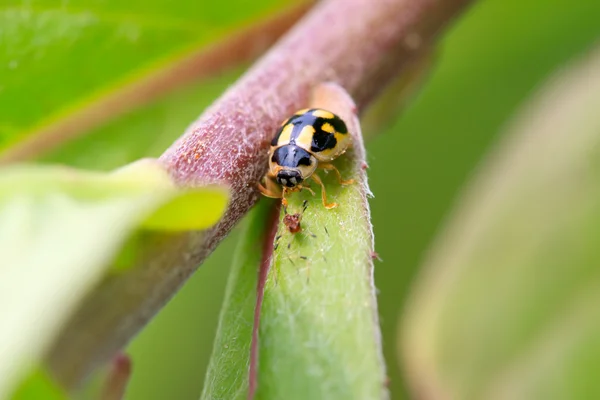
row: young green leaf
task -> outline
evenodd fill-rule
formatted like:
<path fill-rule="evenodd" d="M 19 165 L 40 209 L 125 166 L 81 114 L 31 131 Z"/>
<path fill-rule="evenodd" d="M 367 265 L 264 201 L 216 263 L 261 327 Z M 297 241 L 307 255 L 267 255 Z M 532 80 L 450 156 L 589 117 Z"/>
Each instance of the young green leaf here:
<path fill-rule="evenodd" d="M 347 399 L 386 398 L 387 394 L 372 276 L 373 241 L 367 200 L 368 190 L 364 168 L 364 150 L 353 103 L 342 89 L 335 85 L 323 85 L 316 92 L 311 104 L 334 112 L 346 121 L 353 136 L 353 149 L 335 162 L 344 177 L 356 179 L 355 183 L 342 187 L 331 173 L 325 180 L 328 200 L 340 203 L 336 209 L 329 210 L 324 208 L 319 197 L 313 197 L 306 191 L 289 196 L 288 212 L 301 214 L 302 232 L 292 234 L 284 223 L 279 225 L 273 253 L 273 247 L 256 245 L 259 235 L 265 240 L 274 240 L 259 229 L 250 230 L 242 247 L 245 251 L 262 248 L 268 253 L 243 261 L 255 265 L 234 268 L 203 396 L 204 399 L 221 398 L 227 385 L 217 377 L 236 376 L 235 391 L 226 393 L 232 398 L 253 397 L 260 399 L 342 398 Z M 265 273 L 270 263 L 263 263 L 259 280 L 258 303 L 256 325 L 260 319 L 260 331 L 253 358 L 249 361 L 250 288 L 256 286 L 238 274 L 243 270 L 255 283 L 260 259 L 272 261 L 267 277 Z M 250 361 L 250 377 L 245 378 Z M 225 333 L 237 340 L 224 339 Z"/>
<path fill-rule="evenodd" d="M 140 226 L 158 230 L 204 229 L 215 223 L 220 217 L 226 206 L 227 196 L 223 189 L 211 187 L 182 191 L 172 183 L 167 173 L 155 162 L 143 161 L 109 174 L 86 172 L 59 167 L 18 166 L 3 169 L 0 175 L 0 311 L 3 327 L 0 331 L 0 398 L 4 398 L 33 363 L 38 361 L 60 328 L 82 298 L 99 280 L 129 235 Z M 189 212 L 195 205 L 195 211 L 188 221 L 182 221 L 173 205 L 184 205 Z M 173 222 L 170 226 L 168 216 L 174 214 Z"/>
<path fill-rule="evenodd" d="M 272 202 L 264 201 L 259 203 L 246 219 L 244 232 L 235 254 L 226 290 L 225 301 L 223 305 L 213 351 L 206 377 L 201 399 L 246 399 L 248 390 L 248 373 L 253 323 L 256 302 L 257 280 L 260 265 L 264 255 L 262 251 L 268 232 L 271 228 Z"/>
<path fill-rule="evenodd" d="M 330 110 L 345 120 L 352 135 L 353 149 L 335 161 L 344 179 L 354 179 L 355 183 L 345 186 L 340 185 L 332 172 L 323 180 L 327 189 L 327 201 L 339 204 L 338 208 L 327 210 L 318 197 L 313 197 L 306 191 L 290 196 L 288 212 L 301 214 L 302 233 L 290 233 L 284 223 L 280 225 L 272 264 L 266 284 L 260 323 L 260 332 L 256 395 L 257 399 L 375 399 L 387 398 L 385 371 L 382 355 L 373 281 L 373 237 L 367 197 L 370 193 L 366 182 L 364 149 L 354 104 L 340 88 L 334 85 L 322 85 L 315 93 L 310 106 Z M 313 184 L 314 190 L 318 192 L 320 188 Z M 302 211 L 306 200 L 306 210 Z"/>
<path fill-rule="evenodd" d="M 598 235 L 600 231 L 600 120 L 600 49 L 591 57 L 556 79 L 521 119 L 510 136 L 501 144 L 463 200 L 452 222 L 434 247 L 404 320 L 403 353 L 416 397 L 470 399 L 588 399 L 600 397 L 600 384 L 596 376 L 600 363 L 600 319 L 598 315 L 600 287 Z"/>

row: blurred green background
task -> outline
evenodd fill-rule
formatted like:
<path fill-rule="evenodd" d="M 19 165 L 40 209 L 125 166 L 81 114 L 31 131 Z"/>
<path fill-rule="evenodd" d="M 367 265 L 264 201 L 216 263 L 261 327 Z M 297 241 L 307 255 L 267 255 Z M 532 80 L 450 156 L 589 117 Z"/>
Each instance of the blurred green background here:
<path fill-rule="evenodd" d="M 478 3 L 456 23 L 440 45 L 438 62 L 430 79 L 409 109 L 368 144 L 371 187 L 376 197 L 371 201 L 377 250 L 383 261 L 376 264 L 376 280 L 390 386 L 393 399 L 406 398 L 406 392 L 396 354 L 397 323 L 407 291 L 428 247 L 452 206 L 455 197 L 507 121 L 543 80 L 569 60 L 585 52 L 600 38 L 600 3 L 596 0 L 486 0 Z M 237 240 L 234 232 L 217 250 L 206 263 L 127 349 L 134 362 L 133 374 L 127 394 L 128 399 L 194 399 L 199 397 L 215 331 L 231 257 Z M 120 165 L 139 157 L 159 155 L 187 125 L 243 71 L 238 69 L 206 82 L 202 82 L 171 94 L 160 101 L 117 120 L 45 157 L 45 161 L 58 161 L 85 167 L 108 168 Z M 219 31 L 219 18 L 206 18 L 215 33 Z M 252 5 L 241 1 L 238 10 L 246 9 Z"/>

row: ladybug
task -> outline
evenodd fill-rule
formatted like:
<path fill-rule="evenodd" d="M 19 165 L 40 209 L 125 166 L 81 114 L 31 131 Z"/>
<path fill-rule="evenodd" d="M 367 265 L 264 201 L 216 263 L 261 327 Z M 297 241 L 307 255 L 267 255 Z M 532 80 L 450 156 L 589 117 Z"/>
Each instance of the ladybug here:
<path fill-rule="evenodd" d="M 320 178 L 315 172 L 317 168 L 332 170 L 337 174 L 338 180 L 342 185 L 352 184 L 354 180 L 343 180 L 339 170 L 330 162 L 346 152 L 351 143 L 351 137 L 343 120 L 331 112 L 321 109 L 314 108 L 301 110 L 288 119 L 284 121 L 272 140 L 269 152 L 269 170 L 264 178 L 265 185 L 259 184 L 259 188 L 263 195 L 274 198 L 282 198 L 282 204 L 287 205 L 286 195 L 290 192 L 306 189 L 314 193 L 309 187 L 302 185 L 306 180 L 310 178 L 320 185 L 322 190 L 322 201 L 325 208 L 330 209 L 337 207 L 337 203 L 328 203 L 324 184 Z"/>

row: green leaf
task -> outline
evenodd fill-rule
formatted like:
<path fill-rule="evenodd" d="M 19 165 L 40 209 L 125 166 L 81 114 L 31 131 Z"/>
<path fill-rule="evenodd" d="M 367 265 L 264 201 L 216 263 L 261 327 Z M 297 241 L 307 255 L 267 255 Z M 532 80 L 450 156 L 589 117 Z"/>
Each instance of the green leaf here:
<path fill-rule="evenodd" d="M 514 128 L 514 132 L 501 143 L 463 199 L 450 224 L 433 248 L 425 270 L 415 289 L 404 324 L 403 347 L 412 385 L 421 397 L 430 398 L 437 396 L 462 399 L 576 399 L 599 398 L 600 388 L 597 373 L 600 367 L 600 319 L 597 307 L 600 297 L 600 251 L 597 240 L 600 230 L 600 121 L 597 112 L 600 106 L 600 50 L 596 49 L 592 56 L 555 79 L 526 111 Z"/>
<path fill-rule="evenodd" d="M 63 118 L 119 89 L 222 39 L 232 32 L 290 3 L 279 0 L 261 0 L 257 1 L 233 0 L 226 7 L 210 2 L 175 2 L 160 0 L 122 2 L 115 0 L 98 1 L 81 5 L 54 0 L 37 0 L 30 2 L 7 0 L 0 9 L 0 140 L 0 151 L 37 133 L 42 128 Z"/>
<path fill-rule="evenodd" d="M 68 398 L 65 392 L 52 380 L 44 369 L 40 368 L 36 368 L 21 384 L 11 397 L 12 400 L 37 400 L 41 399 L 48 400 L 67 400 Z"/>
<path fill-rule="evenodd" d="M 262 254 L 258 249 L 263 248 L 264 235 L 266 234 L 269 212 L 273 203 L 264 201 L 258 204 L 245 219 L 243 233 L 235 253 L 233 263 L 228 281 L 212 356 L 210 361 L 201 399 L 243 399 L 247 398 L 249 360 L 254 311 L 256 299 L 257 276 Z"/>
<path fill-rule="evenodd" d="M 85 135 L 70 141 L 43 156 L 41 162 L 63 163 L 80 168 L 88 168 L 109 170 L 145 157 L 159 157 L 185 130 L 188 125 L 225 90 L 240 73 L 242 69 L 238 68 L 205 81 L 195 83 L 167 95 L 162 98 L 98 128 Z"/>
<path fill-rule="evenodd" d="M 4 397 L 33 363 L 37 361 L 86 292 L 96 284 L 131 233 L 141 226 L 164 230 L 203 229 L 215 223 L 225 209 L 227 196 L 223 189 L 211 187 L 183 191 L 175 187 L 168 175 L 156 162 L 144 160 L 112 173 L 93 173 L 58 167 L 19 166 L 3 169 L 0 175 L 0 311 L 3 328 L 0 332 L 0 398 Z M 191 202 L 195 203 L 195 211 L 184 224 L 174 206 L 184 204 L 189 212 Z M 174 224 L 169 226 L 168 217 L 174 213 Z"/>
<path fill-rule="evenodd" d="M 303 200 L 309 201 L 302 219 L 303 233 L 290 234 L 282 224 L 277 234 L 281 236 L 266 286 L 261 321 L 257 399 L 380 399 L 386 397 L 385 376 L 372 282 L 372 244 L 371 227 L 363 189 L 359 183 L 343 187 L 338 184 L 333 173 L 324 180 L 327 190 L 328 200 L 339 203 L 339 207 L 332 210 L 325 209 L 319 199 L 306 192 L 292 195 L 289 200 L 289 213 L 301 212 Z M 337 163 L 345 179 L 357 176 L 349 157 L 343 157 Z"/>
<path fill-rule="evenodd" d="M 257 384 L 255 399 L 378 399 L 387 398 L 385 368 L 382 355 L 373 281 L 373 241 L 367 197 L 369 192 L 363 167 L 364 151 L 358 125 L 349 100 L 336 85 L 325 85 L 317 89 L 312 105 L 331 110 L 343 118 L 353 133 L 353 150 L 335 161 L 344 179 L 353 178 L 357 182 L 342 187 L 333 173 L 324 178 L 328 201 L 340 204 L 336 209 L 325 209 L 319 196 L 313 198 L 308 191 L 290 194 L 288 212 L 301 214 L 302 232 L 292 234 L 284 224 L 279 224 L 275 242 L 276 246 L 266 282 L 260 320 Z M 256 211 L 255 219 L 239 248 L 229 284 L 215 345 L 206 380 L 202 399 L 227 398 L 242 398 L 248 395 L 248 373 L 252 312 L 255 300 L 256 276 L 261 260 L 259 249 L 265 249 L 265 210 Z"/>

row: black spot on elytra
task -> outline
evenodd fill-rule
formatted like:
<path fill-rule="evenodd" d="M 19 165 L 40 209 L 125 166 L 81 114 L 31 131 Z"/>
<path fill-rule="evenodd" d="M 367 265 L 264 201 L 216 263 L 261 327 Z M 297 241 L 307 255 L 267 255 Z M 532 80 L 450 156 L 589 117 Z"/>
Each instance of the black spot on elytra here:
<path fill-rule="evenodd" d="M 328 122 L 334 127 L 335 131 L 342 134 L 346 134 L 348 131 L 347 132 L 347 127 L 343 120 L 340 118 L 336 116 L 333 117 L 335 118 L 325 120 L 325 122 Z"/>
<path fill-rule="evenodd" d="M 343 134 L 347 134 L 347 127 L 343 120 L 334 115 L 334 117 L 330 119 L 319 117 L 316 120 L 313 125 L 315 129 L 311 146 L 311 151 L 316 152 L 320 152 L 328 149 L 332 149 L 338 144 L 334 134 L 327 132 L 322 129 L 322 126 L 327 123 L 331 125 L 337 133 Z"/>
<path fill-rule="evenodd" d="M 327 132 L 322 129 L 323 124 L 328 123 L 334 128 L 337 133 L 343 134 L 347 134 L 347 127 L 343 120 L 336 116 L 329 118 L 317 117 L 312 114 L 317 109 L 311 109 L 300 115 L 295 115 L 288 119 L 277 132 L 271 142 L 272 147 L 277 145 L 282 132 L 285 127 L 291 124 L 293 125 L 289 143 L 293 145 L 305 126 L 309 125 L 314 127 L 315 132 L 311 146 L 311 151 L 318 152 L 334 148 L 337 142 L 333 134 Z"/>
<path fill-rule="evenodd" d="M 315 131 L 312 142 L 311 147 L 311 151 L 315 152 L 319 152 L 323 151 L 327 149 L 331 149 L 335 147 L 337 143 L 337 141 L 334 135 L 330 133 L 326 132 L 321 129 Z"/>

